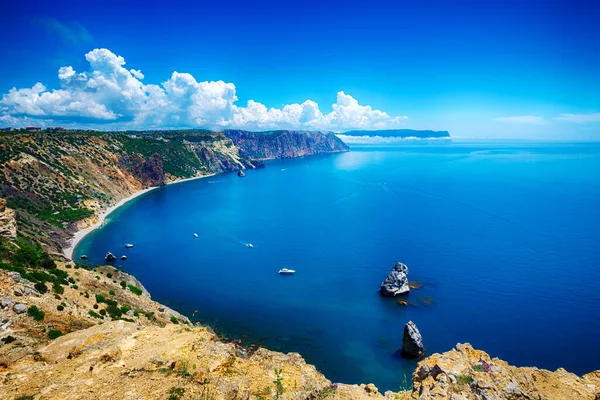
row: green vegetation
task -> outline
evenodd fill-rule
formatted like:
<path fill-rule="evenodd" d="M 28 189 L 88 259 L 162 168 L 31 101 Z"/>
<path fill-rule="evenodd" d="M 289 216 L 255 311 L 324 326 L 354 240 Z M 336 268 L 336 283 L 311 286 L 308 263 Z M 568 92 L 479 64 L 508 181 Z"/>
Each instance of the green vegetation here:
<path fill-rule="evenodd" d="M 100 319 L 103 317 L 101 316 L 97 313 L 91 310 L 87 312 L 89 313 L 88 314 L 93 317 L 96 318 Z"/>
<path fill-rule="evenodd" d="M 169 390 L 169 400 L 181 400 L 185 393 L 185 389 L 181 387 L 171 387 Z"/>
<path fill-rule="evenodd" d="M 466 375 L 460 375 L 456 376 L 457 383 L 461 384 L 470 385 L 474 380 L 472 376 Z"/>
<path fill-rule="evenodd" d="M 54 282 L 53 285 L 53 292 L 58 294 L 62 294 L 64 293 L 64 289 L 63 286 L 56 282 Z"/>
<path fill-rule="evenodd" d="M 33 305 L 34 306 L 30 306 L 27 310 L 27 314 L 37 321 L 41 321 L 44 319 L 45 313 L 38 308 L 37 306 Z"/>
<path fill-rule="evenodd" d="M 48 335 L 49 339 L 53 340 L 61 336 L 62 336 L 62 332 L 60 330 L 52 329 L 48 332 Z"/>
<path fill-rule="evenodd" d="M 276 398 L 278 399 L 282 395 L 284 391 L 283 384 L 282 370 L 280 369 L 275 368 L 275 372 L 276 378 L 273 382 L 275 383 L 276 387 L 276 394 L 277 394 Z"/>
<path fill-rule="evenodd" d="M 133 293 L 139 296 L 142 294 L 142 290 L 137 287 L 133 285 L 129 284 L 128 287 L 132 293 Z"/>
<path fill-rule="evenodd" d="M 110 290 L 109 293 L 110 294 L 108 295 L 115 296 L 115 291 L 114 290 Z"/>
<path fill-rule="evenodd" d="M 485 372 L 486 370 L 485 366 L 481 365 L 473 365 L 472 368 L 473 371 L 478 372 Z"/>
<path fill-rule="evenodd" d="M 120 284 L 123 289 L 124 289 L 128 286 L 127 285 L 125 281 L 121 281 Z"/>
<path fill-rule="evenodd" d="M 179 324 L 179 320 L 174 316 L 171 316 L 170 321 L 175 324 Z"/>
<path fill-rule="evenodd" d="M 113 275 L 111 274 L 113 273 L 107 273 L 106 277 L 107 275 L 107 278 L 111 279 Z"/>
<path fill-rule="evenodd" d="M 57 307 L 57 311 L 62 311 L 64 310 L 64 306 L 62 305 L 58 305 Z"/>

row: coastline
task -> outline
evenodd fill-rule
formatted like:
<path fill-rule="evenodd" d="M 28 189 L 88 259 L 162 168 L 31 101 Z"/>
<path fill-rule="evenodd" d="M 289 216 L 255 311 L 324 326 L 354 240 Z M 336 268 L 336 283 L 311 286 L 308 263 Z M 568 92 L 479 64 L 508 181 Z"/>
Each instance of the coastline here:
<path fill-rule="evenodd" d="M 159 188 L 159 185 L 138 191 L 101 211 L 97 216 L 99 220 L 97 223 L 89 227 L 79 230 L 73 234 L 66 247 L 61 250 L 68 261 L 73 261 L 73 257 L 74 251 L 79 242 L 89 234 L 103 225 L 109 215 L 122 206 L 136 198 L 149 192 Z M 213 176 L 217 174 L 211 174 L 176 180 L 168 183 L 165 186 Z"/>

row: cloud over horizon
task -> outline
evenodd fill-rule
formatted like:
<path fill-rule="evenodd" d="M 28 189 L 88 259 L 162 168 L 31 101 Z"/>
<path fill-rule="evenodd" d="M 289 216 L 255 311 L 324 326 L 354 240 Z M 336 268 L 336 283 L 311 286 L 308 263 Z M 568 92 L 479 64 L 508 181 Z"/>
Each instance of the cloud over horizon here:
<path fill-rule="evenodd" d="M 261 130 L 266 129 L 307 129 L 341 131 L 351 129 L 374 129 L 397 128 L 406 120 L 407 116 L 393 116 L 367 105 L 362 105 L 352 96 L 341 91 L 337 93 L 337 99 L 329 113 L 324 114 L 315 101 L 307 100 L 300 104 L 290 104 L 277 108 L 267 108 L 264 104 L 250 99 L 245 106 L 237 105 L 236 85 L 222 81 L 198 82 L 192 74 L 174 71 L 169 79 L 159 84 L 144 84 L 144 75 L 140 69 L 125 69 L 125 59 L 105 48 L 91 50 L 84 56 L 90 65 L 89 71 L 77 72 L 70 66 L 63 66 L 58 71 L 59 89 L 48 89 L 41 81 L 29 88 L 13 88 L 0 99 L 0 124 L 18 126 L 34 123 L 49 125 L 58 123 L 85 126 L 103 126 L 119 129 L 169 128 L 200 127 L 214 129 L 233 128 Z"/>

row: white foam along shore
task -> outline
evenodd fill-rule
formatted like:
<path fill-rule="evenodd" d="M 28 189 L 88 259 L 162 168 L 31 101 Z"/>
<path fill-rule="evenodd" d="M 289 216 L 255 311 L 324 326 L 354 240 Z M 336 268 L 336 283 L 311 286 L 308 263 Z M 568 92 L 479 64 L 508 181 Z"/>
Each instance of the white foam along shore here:
<path fill-rule="evenodd" d="M 63 253 L 68 260 L 72 260 L 74 251 L 77 245 L 84 237 L 104 224 L 105 220 L 109 215 L 120 207 L 132 200 L 146 193 L 159 188 L 160 187 L 151 187 L 139 191 L 121 200 L 115 204 L 108 207 L 99 214 L 98 215 L 98 222 L 90 227 L 77 231 L 69 241 L 67 247 L 63 248 Z M 169 185 L 213 176 L 216 174 L 210 174 L 195 177 L 177 180 L 166 184 Z"/>

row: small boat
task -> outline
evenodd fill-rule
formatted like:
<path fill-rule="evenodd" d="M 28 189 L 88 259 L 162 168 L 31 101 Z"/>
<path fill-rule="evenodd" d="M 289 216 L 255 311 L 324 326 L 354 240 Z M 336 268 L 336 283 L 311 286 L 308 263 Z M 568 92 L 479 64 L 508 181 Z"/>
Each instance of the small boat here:
<path fill-rule="evenodd" d="M 246 246 L 249 248 L 253 248 L 253 245 L 250 243 L 249 242 Z"/>
<path fill-rule="evenodd" d="M 86 259 L 89 257 L 87 255 L 83 255 L 79 258 L 82 259 Z"/>
<path fill-rule="evenodd" d="M 199 234 L 195 233 L 193 234 L 195 238 L 198 238 L 198 235 Z"/>
<path fill-rule="evenodd" d="M 116 259 L 116 258 L 111 252 L 107 252 L 105 256 L 105 261 L 110 262 L 115 261 Z"/>
<path fill-rule="evenodd" d="M 131 248 L 135 245 L 131 244 L 127 244 L 126 243 L 125 248 Z"/>
<path fill-rule="evenodd" d="M 291 275 L 295 273 L 295 270 L 287 269 L 288 268 L 283 268 L 279 270 L 279 274 L 287 275 Z"/>
<path fill-rule="evenodd" d="M 122 257 L 121 255 L 121 260 L 126 260 L 127 258 L 127 256 L 123 255 Z"/>

